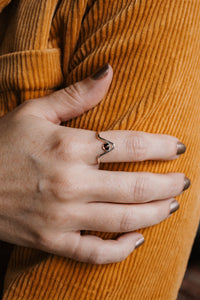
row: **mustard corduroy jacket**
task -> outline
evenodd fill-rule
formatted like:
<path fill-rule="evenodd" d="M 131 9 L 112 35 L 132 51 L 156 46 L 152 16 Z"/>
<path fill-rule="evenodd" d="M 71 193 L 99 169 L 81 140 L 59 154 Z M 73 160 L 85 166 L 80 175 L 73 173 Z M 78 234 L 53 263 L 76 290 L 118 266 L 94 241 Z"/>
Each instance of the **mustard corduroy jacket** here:
<path fill-rule="evenodd" d="M 200 99 L 200 0 L 31 0 L 0 0 L 0 112 L 2 116 L 24 101 L 51 93 L 64 85 L 68 85 L 85 78 L 106 62 L 112 64 L 114 75 L 109 92 L 100 104 L 85 114 L 62 125 L 93 130 L 125 129 L 168 134 L 178 137 L 187 147 L 186 153 L 176 160 L 167 162 L 149 161 L 134 163 L 105 164 L 101 167 L 108 170 L 137 171 L 147 171 L 159 173 L 182 172 L 191 179 L 192 187 L 178 198 L 181 207 L 178 212 L 160 224 L 152 227 L 141 230 L 146 240 L 145 244 L 120 263 L 105 265 L 91 265 L 52 255 L 36 250 L 15 246 L 12 253 L 6 275 L 3 300 L 12 299 L 50 299 L 129 300 L 133 299 L 140 300 L 172 300 L 176 298 L 184 273 L 198 224 L 200 211 Z M 104 238 L 114 238 L 119 234 L 93 232 Z"/>

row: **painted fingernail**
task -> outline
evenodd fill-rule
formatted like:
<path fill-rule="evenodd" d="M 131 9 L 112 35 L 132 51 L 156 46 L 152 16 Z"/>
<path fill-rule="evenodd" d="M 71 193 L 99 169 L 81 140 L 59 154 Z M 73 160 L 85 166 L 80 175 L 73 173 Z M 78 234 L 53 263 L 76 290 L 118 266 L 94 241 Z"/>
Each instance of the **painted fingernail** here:
<path fill-rule="evenodd" d="M 135 249 L 139 248 L 145 241 L 144 237 L 141 238 L 136 242 Z"/>
<path fill-rule="evenodd" d="M 184 180 L 184 186 L 183 191 L 187 190 L 190 186 L 191 184 L 190 180 L 188 179 L 190 178 L 185 177 Z"/>
<path fill-rule="evenodd" d="M 170 215 L 177 211 L 179 208 L 179 204 L 175 199 L 170 205 Z"/>
<path fill-rule="evenodd" d="M 186 148 L 185 144 L 184 144 L 180 142 L 178 142 L 177 145 L 177 155 L 185 153 L 186 149 Z"/>
<path fill-rule="evenodd" d="M 93 80 L 97 80 L 101 79 L 107 75 L 109 71 L 109 65 L 107 62 L 103 67 L 99 68 L 91 77 Z"/>

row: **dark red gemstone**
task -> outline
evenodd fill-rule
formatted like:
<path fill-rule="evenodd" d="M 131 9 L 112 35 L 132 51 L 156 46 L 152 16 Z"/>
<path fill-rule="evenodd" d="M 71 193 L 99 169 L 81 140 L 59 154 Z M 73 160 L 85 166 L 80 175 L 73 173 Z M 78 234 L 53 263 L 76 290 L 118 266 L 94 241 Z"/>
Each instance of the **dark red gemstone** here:
<path fill-rule="evenodd" d="M 110 150 L 110 144 L 109 143 L 105 143 L 103 146 L 103 150 L 108 151 Z"/>

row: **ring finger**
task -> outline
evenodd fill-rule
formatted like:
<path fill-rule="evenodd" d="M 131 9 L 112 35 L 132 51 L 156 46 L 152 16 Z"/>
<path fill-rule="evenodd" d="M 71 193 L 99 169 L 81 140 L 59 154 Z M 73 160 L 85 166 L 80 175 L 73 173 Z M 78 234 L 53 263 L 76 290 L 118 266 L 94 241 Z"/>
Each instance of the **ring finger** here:
<path fill-rule="evenodd" d="M 88 230 L 108 232 L 125 232 L 134 231 L 141 228 L 145 228 L 159 223 L 168 217 L 179 208 L 178 202 L 173 199 L 169 199 L 160 201 L 143 204 L 135 205 L 114 204 L 106 203 L 100 203 L 84 205 L 84 207 L 82 210 L 82 217 L 79 221 L 80 230 Z"/>

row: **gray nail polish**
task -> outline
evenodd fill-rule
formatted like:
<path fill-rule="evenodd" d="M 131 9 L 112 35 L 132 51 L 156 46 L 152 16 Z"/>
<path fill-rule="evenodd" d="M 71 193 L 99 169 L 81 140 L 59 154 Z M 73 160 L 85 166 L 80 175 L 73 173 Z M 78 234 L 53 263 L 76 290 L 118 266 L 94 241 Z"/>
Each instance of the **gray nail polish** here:
<path fill-rule="evenodd" d="M 145 241 L 144 237 L 143 237 L 137 241 L 135 247 L 135 249 L 139 248 Z"/>
<path fill-rule="evenodd" d="M 170 205 L 170 216 L 172 214 L 179 209 L 179 204 L 175 199 Z"/>
<path fill-rule="evenodd" d="M 183 191 L 184 191 L 190 187 L 191 183 L 189 179 L 190 178 L 185 177 L 184 180 L 184 186 Z"/>
<path fill-rule="evenodd" d="M 186 149 L 186 147 L 183 143 L 179 142 L 177 144 L 177 155 L 185 153 Z"/>
<path fill-rule="evenodd" d="M 94 80 L 98 80 L 101 79 L 107 75 L 109 70 L 109 65 L 107 62 L 103 67 L 99 68 L 92 76 L 91 74 L 91 78 Z"/>

